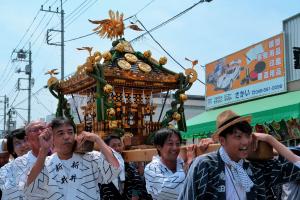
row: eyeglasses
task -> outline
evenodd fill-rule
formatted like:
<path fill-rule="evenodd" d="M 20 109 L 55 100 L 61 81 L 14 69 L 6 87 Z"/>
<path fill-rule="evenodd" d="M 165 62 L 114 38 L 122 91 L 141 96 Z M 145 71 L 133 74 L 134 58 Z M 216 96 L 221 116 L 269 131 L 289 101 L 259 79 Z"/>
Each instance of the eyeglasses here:
<path fill-rule="evenodd" d="M 43 126 L 38 126 L 40 127 L 35 127 L 31 128 L 29 132 L 36 132 L 41 131 L 47 128 Z"/>

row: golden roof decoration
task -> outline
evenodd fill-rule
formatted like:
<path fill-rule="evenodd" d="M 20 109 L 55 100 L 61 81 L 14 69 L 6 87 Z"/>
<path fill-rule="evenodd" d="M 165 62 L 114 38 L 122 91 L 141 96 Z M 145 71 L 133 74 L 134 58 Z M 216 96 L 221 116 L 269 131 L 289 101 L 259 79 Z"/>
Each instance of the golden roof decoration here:
<path fill-rule="evenodd" d="M 51 76 L 59 74 L 60 73 L 56 71 L 59 69 L 56 68 L 54 69 L 48 70 L 45 74 L 45 75 L 49 74 Z"/>
<path fill-rule="evenodd" d="M 58 83 L 58 79 L 55 77 L 53 76 L 58 74 L 60 73 L 56 71 L 59 69 L 50 69 L 52 70 L 48 70 L 45 74 L 45 75 L 49 74 L 50 76 L 50 77 L 47 82 L 47 86 L 50 87 L 50 86 L 56 84 L 54 83 Z"/>
<path fill-rule="evenodd" d="M 118 11 L 115 13 L 111 10 L 109 10 L 109 19 L 99 20 L 89 20 L 90 22 L 94 24 L 98 24 L 98 26 L 92 31 L 97 31 L 100 37 L 104 38 L 105 37 L 112 39 L 116 38 L 121 37 L 124 35 L 124 27 L 123 16 L 122 12 L 120 15 Z"/>
<path fill-rule="evenodd" d="M 109 10 L 109 17 L 108 19 L 100 20 L 89 20 L 90 22 L 94 24 L 98 24 L 98 26 L 92 30 L 96 32 L 97 32 L 100 37 L 105 38 L 105 37 L 111 39 L 111 40 L 120 38 L 124 35 L 124 31 L 125 27 L 123 19 L 124 16 L 123 13 L 119 13 L 119 11 L 114 12 L 111 10 Z M 139 28 L 137 24 L 131 23 L 130 25 L 126 27 L 136 31 L 143 31 L 143 29 Z"/>

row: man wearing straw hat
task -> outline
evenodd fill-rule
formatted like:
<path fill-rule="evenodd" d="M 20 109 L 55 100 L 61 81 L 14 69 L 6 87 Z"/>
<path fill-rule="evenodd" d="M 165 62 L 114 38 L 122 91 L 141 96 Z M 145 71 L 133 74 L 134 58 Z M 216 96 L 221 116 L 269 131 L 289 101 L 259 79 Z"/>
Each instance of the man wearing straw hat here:
<path fill-rule="evenodd" d="M 230 110 L 226 110 L 218 115 L 216 123 L 217 129 L 213 137 L 220 142 L 221 146 L 219 150 L 196 158 L 193 162 L 190 168 L 181 193 L 179 199 L 183 200 L 217 199 L 235 200 L 268 199 L 272 199 L 272 193 L 270 188 L 275 185 L 284 183 L 296 180 L 300 180 L 300 157 L 294 154 L 287 148 L 270 135 L 259 133 L 252 133 L 252 129 L 250 125 L 251 117 L 249 116 L 242 117 Z M 246 160 L 249 150 L 256 149 L 258 141 L 262 141 L 271 145 L 280 155 L 287 160 L 281 161 L 274 159 L 263 161 L 252 161 Z"/>

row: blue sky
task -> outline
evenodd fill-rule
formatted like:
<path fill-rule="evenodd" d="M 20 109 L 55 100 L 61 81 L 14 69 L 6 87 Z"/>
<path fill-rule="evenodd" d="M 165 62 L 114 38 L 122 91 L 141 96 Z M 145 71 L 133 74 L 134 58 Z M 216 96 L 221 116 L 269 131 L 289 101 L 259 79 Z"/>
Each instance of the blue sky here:
<path fill-rule="evenodd" d="M 200 4 L 183 15 L 152 33 L 155 39 L 181 64 L 187 68 L 191 65 L 184 60 L 186 56 L 191 59 L 198 59 L 201 66 L 272 36 L 282 32 L 282 20 L 294 15 L 300 12 L 300 2 L 295 0 L 214 0 L 212 2 Z M 38 12 L 41 6 L 47 0 L 0 0 L 1 13 L 0 22 L 1 27 L 0 36 L 1 40 L 0 51 L 0 96 L 7 95 L 11 105 L 20 108 L 27 108 L 27 91 L 16 92 L 15 87 L 18 78 L 26 78 L 24 73 L 18 74 L 14 72 L 17 68 L 24 69 L 25 63 L 9 63 L 13 49 L 27 47 L 30 40 L 33 45 L 32 49 L 33 57 L 33 77 L 35 81 L 33 93 L 46 85 L 48 77 L 43 74 L 49 69 L 60 68 L 60 47 L 48 46 L 45 42 L 46 29 L 51 28 L 59 29 L 60 20 L 59 15 L 42 12 Z M 199 1 L 193 0 L 166 0 L 162 1 L 156 0 L 124 0 L 120 1 L 114 0 L 63 0 L 64 6 L 66 27 L 65 34 L 65 40 L 70 39 L 90 33 L 95 26 L 87 21 L 90 19 L 102 19 L 107 18 L 109 9 L 125 13 L 125 18 L 134 14 L 150 2 L 152 3 L 137 14 L 137 18 L 149 29 L 174 16 Z M 107 39 L 101 39 L 96 35 L 65 43 L 65 75 L 74 72 L 77 66 L 85 61 L 87 54 L 76 50 L 77 47 L 90 46 L 102 52 L 110 49 L 111 41 Z M 50 94 L 47 89 L 43 89 L 32 97 L 32 119 L 37 119 L 55 112 L 57 102 Z M 135 49 L 140 51 L 151 50 L 155 58 L 168 55 L 148 36 L 147 36 L 133 44 Z M 198 95 L 204 95 L 204 85 L 197 82 L 188 93 Z M 184 71 L 168 57 L 167 68 L 176 72 Z M 125 30 L 125 39 L 130 40 L 141 34 L 140 32 Z M 44 6 L 45 10 L 51 4 L 53 9 L 57 8 L 60 1 L 54 0 L 48 0 Z M 83 2 L 85 6 L 81 11 L 82 15 L 69 15 Z M 197 69 L 200 80 L 204 81 L 204 69 L 198 65 Z M 32 26 L 21 42 L 22 38 L 35 16 L 37 16 Z M 18 110 L 22 117 L 27 118 L 26 111 Z M 18 116 L 18 126 L 22 126 L 23 120 Z M 60 37 L 56 35 L 52 41 L 59 41 Z M 3 123 L 2 116 L 0 120 L 0 130 Z M 23 82 L 23 88 L 27 83 Z M 1 115 L 4 110 L 0 110 Z"/>

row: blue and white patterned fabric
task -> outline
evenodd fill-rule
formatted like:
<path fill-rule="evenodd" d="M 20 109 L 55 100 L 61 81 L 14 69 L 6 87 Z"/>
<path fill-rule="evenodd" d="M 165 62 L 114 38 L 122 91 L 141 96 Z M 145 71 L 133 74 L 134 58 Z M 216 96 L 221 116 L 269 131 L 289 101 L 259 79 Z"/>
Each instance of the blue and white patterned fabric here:
<path fill-rule="evenodd" d="M 183 166 L 184 162 L 181 158 L 177 158 L 177 163 L 176 172 L 173 172 L 166 167 L 161 161 L 161 158 L 158 156 L 154 156 L 151 162 L 146 165 L 144 173 L 145 178 L 146 182 L 146 186 L 147 192 L 151 195 L 154 200 L 172 200 L 177 199 L 182 188 L 186 175 L 184 171 Z"/>
<path fill-rule="evenodd" d="M 107 162 L 103 155 L 99 152 L 94 151 L 84 154 L 78 154 L 74 153 L 72 157 L 68 160 L 61 161 L 56 153 L 48 157 L 45 162 L 45 166 L 34 182 L 33 182 L 25 189 L 26 197 L 31 200 L 39 200 L 44 199 L 55 200 L 59 199 L 66 200 L 80 199 L 91 200 L 99 200 L 100 198 L 98 183 L 102 184 L 106 184 L 110 182 L 118 176 L 120 172 L 120 168 L 114 168 L 111 164 Z"/>
<path fill-rule="evenodd" d="M 241 185 L 244 189 L 248 193 L 254 184 L 250 178 L 249 177 L 247 173 L 243 168 L 243 159 L 242 159 L 237 163 L 231 160 L 226 152 L 222 146 L 219 151 L 220 151 L 220 155 L 225 164 L 226 164 L 232 169 L 230 169 L 234 177 L 234 178 L 237 182 L 237 184 L 241 184 Z"/>
<path fill-rule="evenodd" d="M 225 183 L 226 179 L 225 172 L 225 164 L 220 155 L 219 151 L 217 152 L 213 152 L 196 158 L 190 167 L 181 193 L 178 199 L 181 200 L 199 200 L 208 199 L 213 200 L 226 199 L 226 191 L 228 190 Z M 296 181 L 300 180 L 300 169 L 294 164 L 286 161 L 282 161 L 275 159 L 255 162 L 246 160 L 243 163 L 243 167 L 254 184 L 250 191 L 246 193 L 246 200 L 269 200 L 274 199 L 274 194 L 271 187 L 292 181 Z"/>
<path fill-rule="evenodd" d="M 0 187 L 2 191 L 2 200 L 20 200 L 25 198 L 24 189 L 24 187 L 27 181 L 27 176 L 34 164 L 36 160 L 36 158 L 32 153 L 30 150 L 28 153 L 24 155 L 13 160 L 2 167 L 1 166 L 0 173 Z"/>

